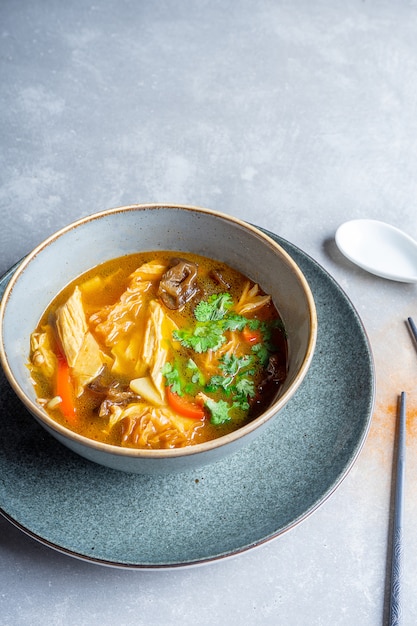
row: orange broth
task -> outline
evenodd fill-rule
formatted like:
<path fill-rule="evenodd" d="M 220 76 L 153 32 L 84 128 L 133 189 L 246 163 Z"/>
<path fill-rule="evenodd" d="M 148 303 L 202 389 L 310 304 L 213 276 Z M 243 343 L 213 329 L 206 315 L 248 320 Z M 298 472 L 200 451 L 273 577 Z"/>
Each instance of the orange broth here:
<path fill-rule="evenodd" d="M 226 264 L 202 256 L 183 252 L 157 252 L 133 254 L 110 260 L 84 273 L 62 289 L 44 312 L 33 335 L 35 340 L 31 348 L 29 365 L 38 400 L 53 419 L 80 434 L 94 440 L 130 447 L 159 448 L 181 447 L 204 442 L 229 433 L 259 415 L 276 397 L 285 379 L 287 370 L 287 342 L 284 328 L 278 312 L 271 300 L 256 308 L 265 295 L 261 288 L 247 301 L 254 309 L 244 314 L 236 312 L 243 293 L 255 284 L 246 277 Z M 75 383 L 71 393 L 74 409 L 74 416 L 63 416 L 61 398 L 56 391 L 57 364 L 62 357 L 63 345 L 56 331 L 58 311 L 63 311 L 77 288 L 80 293 L 89 337 L 104 365 L 97 375 L 80 389 Z M 194 295 L 179 308 L 169 309 L 162 300 L 158 292 L 160 279 L 146 281 L 146 288 L 140 296 L 137 317 L 126 308 L 126 322 L 122 325 L 124 309 L 118 319 L 116 306 L 127 295 L 135 271 L 151 264 L 164 266 L 164 277 L 176 257 L 198 267 Z M 182 344 L 176 333 L 199 326 L 216 330 L 226 320 L 234 321 L 233 315 L 247 320 L 245 327 L 231 330 L 225 330 L 221 339 L 223 343 L 219 350 L 208 349 L 200 353 Z M 159 395 L 158 404 L 148 409 L 154 415 L 161 413 L 161 418 L 139 417 L 134 408 L 150 402 L 134 391 L 132 398 L 131 380 L 149 381 Z M 223 293 L 227 311 L 222 320 L 195 322 L 199 303 L 219 299 Z M 180 396 L 203 412 L 203 417 L 195 418 L 176 413 L 167 402 L 166 387 L 178 390 Z M 103 337 L 100 329 L 109 324 L 110 315 L 114 316 L 117 329 L 113 334 L 126 343 L 126 352 L 119 347 L 124 344 Z M 159 358 L 163 365 L 158 371 L 158 362 L 142 363 L 140 357 L 146 351 L 142 345 L 151 332 L 154 349 L 148 359 Z M 149 317 L 150 309 L 158 314 L 166 328 L 176 327 L 173 332 L 159 332 Z M 213 423 L 217 407 L 224 408 L 229 402 L 228 421 Z M 114 388 L 117 398 L 127 396 L 122 402 L 110 402 L 104 393 Z M 45 357 L 54 365 L 46 376 Z M 74 343 L 82 344 L 83 339 L 74 332 Z M 238 368 L 235 378 L 225 366 Z M 73 369 L 69 366 L 70 378 L 74 375 L 78 360 Z M 136 284 L 142 289 L 145 279 L 141 278 Z M 135 356 L 129 361 L 127 355 L 130 349 Z M 268 378 L 267 368 L 275 370 Z M 42 341 L 47 347 L 39 347 Z M 146 437 L 141 433 L 146 428 Z"/>

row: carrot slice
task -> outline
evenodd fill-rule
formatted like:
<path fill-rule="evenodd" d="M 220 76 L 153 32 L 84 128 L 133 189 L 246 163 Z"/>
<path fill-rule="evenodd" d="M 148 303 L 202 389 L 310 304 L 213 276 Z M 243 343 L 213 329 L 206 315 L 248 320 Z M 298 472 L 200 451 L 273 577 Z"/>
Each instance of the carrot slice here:
<path fill-rule="evenodd" d="M 66 360 L 61 355 L 58 359 L 58 363 L 56 383 L 56 395 L 61 397 L 61 402 L 59 406 L 62 413 L 71 424 L 76 424 L 76 411 L 74 401 L 74 392 L 70 373 L 70 369 Z"/>
<path fill-rule="evenodd" d="M 168 404 L 175 412 L 184 417 L 200 420 L 204 419 L 205 415 L 204 409 L 200 406 L 194 402 L 188 400 L 179 395 L 172 391 L 170 387 L 167 387 L 166 389 Z"/>
<path fill-rule="evenodd" d="M 243 337 L 246 342 L 253 344 L 259 343 L 262 341 L 262 337 L 261 332 L 257 329 L 251 329 L 248 327 L 246 325 L 242 332 Z"/>

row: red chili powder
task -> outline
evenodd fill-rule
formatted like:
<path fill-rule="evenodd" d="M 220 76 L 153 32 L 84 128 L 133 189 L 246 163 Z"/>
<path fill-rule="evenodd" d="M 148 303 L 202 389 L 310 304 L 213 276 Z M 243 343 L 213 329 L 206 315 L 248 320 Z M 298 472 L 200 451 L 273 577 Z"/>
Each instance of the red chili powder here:
<path fill-rule="evenodd" d="M 398 432 L 399 410 L 399 403 L 396 403 L 394 397 L 394 402 L 383 403 L 381 400 L 376 402 L 366 445 L 367 448 L 380 456 L 383 463 L 390 462 L 391 460 L 395 438 Z M 406 399 L 406 441 L 407 449 L 415 448 L 417 437 L 417 406 L 415 398 L 409 393 Z"/>

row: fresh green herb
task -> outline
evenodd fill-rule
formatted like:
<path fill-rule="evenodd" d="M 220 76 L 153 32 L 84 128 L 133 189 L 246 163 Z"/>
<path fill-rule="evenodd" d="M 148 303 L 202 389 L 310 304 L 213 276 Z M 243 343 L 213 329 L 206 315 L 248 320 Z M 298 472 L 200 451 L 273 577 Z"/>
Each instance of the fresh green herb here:
<path fill-rule="evenodd" d="M 248 411 L 250 407 L 249 403 L 245 397 L 239 396 L 235 396 L 235 398 L 233 402 L 232 407 L 233 408 L 239 409 L 241 411 L 246 412 Z"/>
<path fill-rule="evenodd" d="M 180 373 L 177 367 L 172 364 L 168 362 L 162 367 L 161 372 L 165 377 L 166 379 L 167 386 L 171 387 L 171 390 L 178 395 L 182 395 L 182 389 Z"/>
<path fill-rule="evenodd" d="M 251 355 L 246 355 L 238 357 L 233 354 L 225 354 L 220 361 L 220 368 L 224 373 L 229 375 L 236 376 L 241 370 L 245 370 L 252 365 L 254 361 L 254 357 Z M 250 372 L 253 374 L 253 371 Z"/>
<path fill-rule="evenodd" d="M 222 391 L 227 397 L 231 397 L 232 401 L 231 407 L 239 409 L 241 411 L 247 411 L 249 408 L 248 398 L 254 397 L 256 393 L 255 386 L 252 377 L 255 373 L 254 362 L 255 357 L 252 355 L 247 355 L 240 357 L 226 354 L 221 358 L 219 367 L 224 375 L 216 375 L 212 377 L 206 387 L 206 391 L 211 392 Z"/>
<path fill-rule="evenodd" d="M 189 348 L 198 353 L 207 352 L 209 349 L 216 350 L 226 341 L 226 337 L 223 334 L 222 328 L 214 324 L 206 323 L 208 324 L 198 324 L 193 328 L 183 328 L 174 331 L 173 338 L 181 343 L 184 347 Z"/>
<path fill-rule="evenodd" d="M 242 331 L 244 327 L 248 324 L 248 319 L 243 316 L 237 314 L 229 313 L 222 321 L 222 326 L 224 330 L 237 331 Z M 257 321 L 256 319 L 252 321 Z"/>
<path fill-rule="evenodd" d="M 204 377 L 202 373 L 199 369 L 195 362 L 190 358 L 187 363 L 186 365 L 186 369 L 190 372 L 191 376 L 191 382 L 195 384 L 199 384 L 200 386 L 204 385 Z"/>
<path fill-rule="evenodd" d="M 220 425 L 228 422 L 232 419 L 229 414 L 229 405 L 226 401 L 222 400 L 216 401 L 210 398 L 206 398 L 205 405 L 208 409 L 210 413 L 210 422 L 214 425 Z"/>
<path fill-rule="evenodd" d="M 206 386 L 205 385 L 205 390 L 209 392 L 216 392 L 222 390 L 226 395 L 230 395 L 231 387 L 234 379 L 232 375 L 227 377 L 220 375 L 213 375 L 210 379 Z"/>
<path fill-rule="evenodd" d="M 262 367 L 266 366 L 268 362 L 270 354 L 270 351 L 265 343 L 259 343 L 252 346 L 252 351 L 256 356 L 258 359 Z"/>
<path fill-rule="evenodd" d="M 246 378 L 241 378 L 236 384 L 236 390 L 239 397 L 243 396 L 244 398 L 249 397 L 253 398 L 256 394 L 255 388 L 253 380 Z"/>
<path fill-rule="evenodd" d="M 214 321 L 223 319 L 227 312 L 233 305 L 233 299 L 229 293 L 222 293 L 220 294 L 214 294 L 204 301 L 200 301 L 195 308 L 194 313 L 195 316 L 198 321 L 203 322 Z"/>
<path fill-rule="evenodd" d="M 234 417 L 243 416 L 250 408 L 250 399 L 256 396 L 254 377 L 257 371 L 267 365 L 270 356 L 276 349 L 273 343 L 273 329 L 277 327 L 283 328 L 281 321 L 269 322 L 247 318 L 230 310 L 234 306 L 230 293 L 213 294 L 206 300 L 199 302 L 194 311 L 195 325 L 174 331 L 173 338 L 189 351 L 200 354 L 210 350 L 217 351 L 227 340 L 226 331 L 243 331 L 246 326 L 251 330 L 259 330 L 261 340 L 251 347 L 251 353 L 242 356 L 226 353 L 220 358 L 218 372 L 206 381 L 193 358 L 188 356 L 186 360 L 177 359 L 175 365 L 166 364 L 162 370 L 168 386 L 179 395 L 187 394 L 195 397 L 201 392 L 205 397 L 205 404 L 211 416 L 210 422 L 215 425 L 223 424 L 231 420 L 230 410 L 238 410 Z M 208 393 L 221 395 L 222 399 L 216 400 L 206 395 Z"/>
<path fill-rule="evenodd" d="M 259 322 L 258 327 L 262 334 L 262 341 L 252 346 L 252 351 L 259 361 L 259 362 L 262 367 L 266 367 L 270 354 L 276 350 L 272 337 L 272 332 L 274 328 L 279 328 L 282 332 L 283 328 L 282 320 L 276 320 L 272 322 Z M 251 328 L 250 324 L 247 325 Z"/>

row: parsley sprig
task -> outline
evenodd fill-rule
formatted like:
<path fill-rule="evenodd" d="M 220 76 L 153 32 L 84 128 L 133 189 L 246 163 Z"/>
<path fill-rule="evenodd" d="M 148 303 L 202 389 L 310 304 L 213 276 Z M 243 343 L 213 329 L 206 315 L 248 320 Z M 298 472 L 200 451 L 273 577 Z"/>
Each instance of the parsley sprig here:
<path fill-rule="evenodd" d="M 222 293 L 220 294 L 214 294 L 206 300 L 199 302 L 195 308 L 194 313 L 196 323 L 191 327 L 182 328 L 174 331 L 173 338 L 181 343 L 184 347 L 189 348 L 199 353 L 203 353 L 209 350 L 216 350 L 220 348 L 226 340 L 224 333 L 228 330 L 231 331 L 242 330 L 247 325 L 252 329 L 258 328 L 263 323 L 255 319 L 249 319 L 230 310 L 233 305 L 233 301 L 230 293 Z"/>
<path fill-rule="evenodd" d="M 215 324 L 207 323 L 197 323 L 193 328 L 183 328 L 174 331 L 173 336 L 174 340 L 178 341 L 185 347 L 193 350 L 198 353 L 203 353 L 209 350 L 218 350 L 226 340 L 221 327 Z"/>
<path fill-rule="evenodd" d="M 215 392 L 221 390 L 228 397 L 232 397 L 232 407 L 246 412 L 249 408 L 248 397 L 253 398 L 256 393 L 255 386 L 252 378 L 255 373 L 256 365 L 256 359 L 255 355 L 245 355 L 241 357 L 226 354 L 220 360 L 219 368 L 223 375 L 216 375 L 211 378 L 206 387 L 208 391 Z"/>
<path fill-rule="evenodd" d="M 227 423 L 235 414 L 242 416 L 249 410 L 249 400 L 257 394 L 253 376 L 260 367 L 265 367 L 274 348 L 272 341 L 272 330 L 276 323 L 247 318 L 232 311 L 233 299 L 229 293 L 212 294 L 207 300 L 200 301 L 194 309 L 195 322 L 192 326 L 178 329 L 173 332 L 173 339 L 181 343 L 183 347 L 198 354 L 218 350 L 227 340 L 225 333 L 229 331 L 241 331 L 247 326 L 252 330 L 260 330 L 262 341 L 252 346 L 250 353 L 239 357 L 233 354 L 226 354 L 221 357 L 219 364 L 219 374 L 214 375 L 207 382 L 192 357 L 181 367 L 178 360 L 174 364 L 168 363 L 162 369 L 167 384 L 176 394 L 190 393 L 194 395 L 203 394 L 204 403 L 210 414 L 210 422 L 215 425 Z M 208 393 L 223 398 L 218 400 L 206 395 Z"/>
<path fill-rule="evenodd" d="M 197 320 L 201 322 L 206 322 L 224 319 L 224 317 L 233 305 L 233 299 L 229 293 L 223 293 L 219 294 L 212 294 L 207 300 L 199 302 L 195 308 L 194 314 Z"/>

